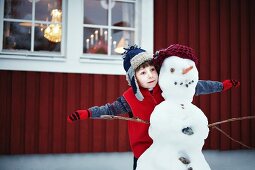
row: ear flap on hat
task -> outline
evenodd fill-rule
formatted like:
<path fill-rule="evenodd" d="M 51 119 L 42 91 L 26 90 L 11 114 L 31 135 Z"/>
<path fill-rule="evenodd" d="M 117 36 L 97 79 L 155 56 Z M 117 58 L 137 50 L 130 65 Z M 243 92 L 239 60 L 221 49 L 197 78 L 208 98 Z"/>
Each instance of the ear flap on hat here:
<path fill-rule="evenodd" d="M 140 90 L 136 79 L 135 76 L 133 76 L 131 81 L 131 85 L 133 90 L 136 97 L 139 101 L 142 101 L 144 98 Z"/>
<path fill-rule="evenodd" d="M 139 88 L 139 86 L 136 79 L 134 71 L 132 68 L 130 68 L 127 73 L 127 77 L 128 81 L 131 86 L 136 97 L 139 101 L 142 101 L 144 98 Z"/>

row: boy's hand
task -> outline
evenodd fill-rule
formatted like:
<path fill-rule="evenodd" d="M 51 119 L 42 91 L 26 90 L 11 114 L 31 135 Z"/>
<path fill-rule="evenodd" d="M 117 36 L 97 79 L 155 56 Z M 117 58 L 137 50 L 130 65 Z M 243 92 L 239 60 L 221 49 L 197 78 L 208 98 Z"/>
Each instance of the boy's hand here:
<path fill-rule="evenodd" d="M 90 112 L 87 110 L 78 110 L 74 112 L 67 117 L 67 121 L 70 123 L 71 123 L 78 120 L 84 120 L 89 118 L 90 116 Z"/>
<path fill-rule="evenodd" d="M 236 80 L 225 80 L 221 83 L 223 83 L 223 88 L 222 92 L 223 92 L 233 87 L 237 88 L 238 87 L 240 86 L 240 82 Z"/>

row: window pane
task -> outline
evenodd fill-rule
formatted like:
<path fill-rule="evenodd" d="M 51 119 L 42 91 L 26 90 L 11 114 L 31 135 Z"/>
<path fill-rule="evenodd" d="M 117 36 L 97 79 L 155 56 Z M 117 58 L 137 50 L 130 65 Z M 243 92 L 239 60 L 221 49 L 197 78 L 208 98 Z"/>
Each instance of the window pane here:
<path fill-rule="evenodd" d="M 41 24 L 36 27 L 35 28 L 34 47 L 34 51 L 49 51 L 60 52 L 61 43 L 59 41 L 58 43 L 52 42 L 45 38 L 44 33 L 44 28 L 48 27 L 46 26 L 48 25 Z"/>
<path fill-rule="evenodd" d="M 107 4 L 107 0 L 84 0 L 84 24 L 104 25 L 109 25 L 107 24 L 108 18 L 108 12 L 106 7 L 108 3 Z"/>
<path fill-rule="evenodd" d="M 31 27 L 23 26 L 18 22 L 4 22 L 4 26 L 3 43 L 3 49 L 13 49 L 26 50 L 30 50 L 31 40 Z"/>
<path fill-rule="evenodd" d="M 4 21 L 3 40 L 3 49 L 9 50 L 12 49 L 18 50 L 39 51 L 49 51 L 60 52 L 61 41 L 62 37 L 62 0 L 54 1 L 56 0 L 5 0 L 5 4 L 4 13 L 6 21 Z M 33 2 L 35 8 L 32 13 Z M 33 17 L 31 16 L 35 16 L 36 20 L 33 21 Z M 28 21 L 22 21 L 19 19 L 25 19 Z M 13 19 L 12 21 L 8 21 L 9 18 Z M 50 21 L 47 23 L 41 21 L 43 21 Z"/>
<path fill-rule="evenodd" d="M 129 45 L 133 45 L 134 43 L 134 32 L 132 31 L 113 30 L 112 31 L 112 43 L 111 47 L 112 51 L 112 54 L 120 54 L 124 52 L 124 49 L 123 48 L 128 46 Z"/>
<path fill-rule="evenodd" d="M 62 12 L 62 1 L 60 0 L 56 1 L 48 0 L 42 0 L 38 1 L 35 5 L 35 18 L 36 20 L 45 21 L 50 21 L 52 17 L 51 15 L 51 11 L 55 9 L 61 10 Z"/>
<path fill-rule="evenodd" d="M 134 3 L 113 2 L 114 5 L 112 9 L 112 24 L 113 26 L 130 27 L 134 28 L 135 26 L 135 7 Z"/>
<path fill-rule="evenodd" d="M 99 28 L 84 28 L 84 32 L 83 49 L 84 53 L 88 53 L 103 54 L 107 54 L 108 48 L 108 36 L 107 29 Z"/>
<path fill-rule="evenodd" d="M 32 18 L 32 3 L 27 0 L 5 0 L 4 11 L 4 18 L 21 19 L 26 19 L 31 20 Z"/>
<path fill-rule="evenodd" d="M 84 24 L 89 24 L 84 26 L 84 27 L 83 53 L 104 54 L 108 56 L 119 54 L 123 52 L 123 47 L 127 47 L 129 43 L 130 44 L 135 44 L 135 36 L 136 32 L 135 25 L 135 9 L 136 1 L 130 1 L 126 2 L 121 0 L 84 0 Z M 111 19 L 108 20 L 107 16 L 108 12 Z"/>

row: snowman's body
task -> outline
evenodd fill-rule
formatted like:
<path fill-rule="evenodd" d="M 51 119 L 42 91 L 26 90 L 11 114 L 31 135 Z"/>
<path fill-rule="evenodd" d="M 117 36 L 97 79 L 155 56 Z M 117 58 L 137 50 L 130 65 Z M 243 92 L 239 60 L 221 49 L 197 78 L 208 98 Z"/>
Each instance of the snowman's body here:
<path fill-rule="evenodd" d="M 139 157 L 136 170 L 211 170 L 202 153 L 202 148 L 204 144 L 204 141 L 207 137 L 209 132 L 207 119 L 203 112 L 197 107 L 191 103 L 195 92 L 195 88 L 198 81 L 198 73 L 195 64 L 192 60 L 184 59 L 177 57 L 168 57 L 164 62 L 160 71 L 159 84 L 163 92 L 162 94 L 165 100 L 157 106 L 155 108 L 151 116 L 150 121 L 149 135 L 153 140 L 153 144 Z M 192 134 L 185 134 L 182 130 L 188 127 L 192 129 Z M 187 73 L 183 74 L 184 68 L 190 68 Z M 185 158 L 186 162 L 185 163 L 179 159 Z"/>

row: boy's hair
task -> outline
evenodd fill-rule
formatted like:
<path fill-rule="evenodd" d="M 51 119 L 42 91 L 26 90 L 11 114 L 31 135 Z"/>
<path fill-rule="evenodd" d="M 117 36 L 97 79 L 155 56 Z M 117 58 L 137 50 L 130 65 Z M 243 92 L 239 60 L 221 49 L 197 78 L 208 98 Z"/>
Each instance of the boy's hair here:
<path fill-rule="evenodd" d="M 135 69 L 135 72 L 139 71 L 141 68 L 145 68 L 150 66 L 154 66 L 153 61 L 151 60 L 146 61 L 144 62 Z"/>
<path fill-rule="evenodd" d="M 123 54 L 123 66 L 127 74 L 126 75 L 127 80 L 129 85 L 131 86 L 136 97 L 139 101 L 142 101 L 144 98 L 141 92 L 135 76 L 135 72 L 139 66 L 140 69 L 141 67 L 141 65 L 147 61 L 152 61 L 153 56 L 145 51 L 145 50 L 140 48 L 136 45 L 133 45 L 128 48 L 125 48 L 124 47 L 125 51 Z"/>

